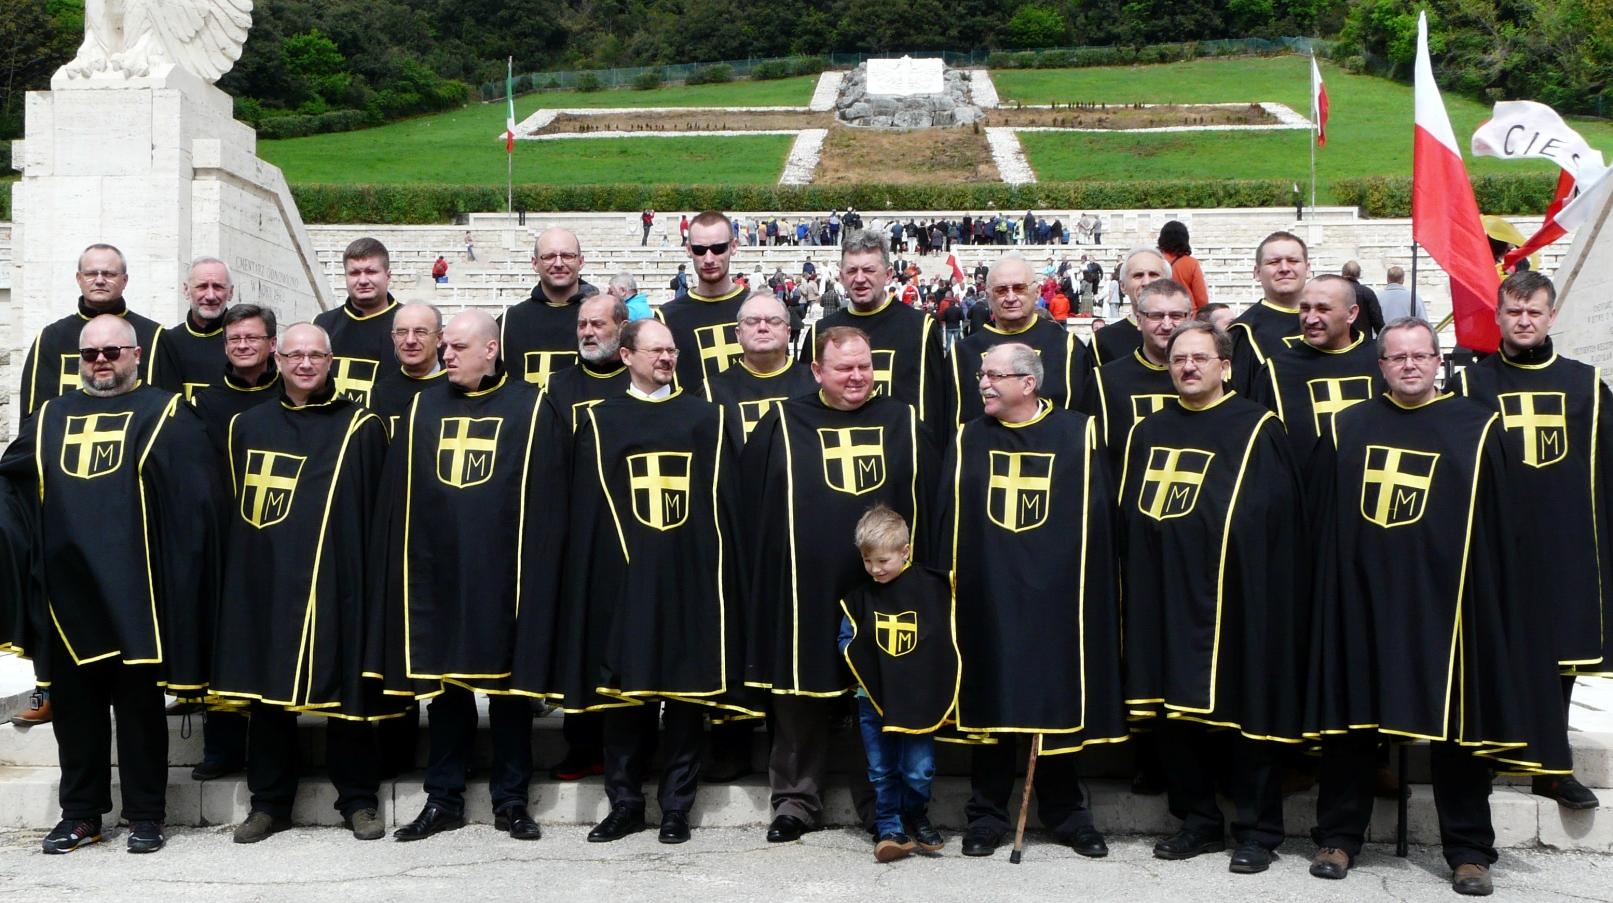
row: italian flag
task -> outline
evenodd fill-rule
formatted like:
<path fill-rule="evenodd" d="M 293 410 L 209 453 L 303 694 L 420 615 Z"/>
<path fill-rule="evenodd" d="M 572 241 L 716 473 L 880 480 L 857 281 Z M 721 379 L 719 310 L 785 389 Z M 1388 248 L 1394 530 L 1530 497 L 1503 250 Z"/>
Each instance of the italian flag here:
<path fill-rule="evenodd" d="M 505 136 L 507 154 L 513 154 L 515 143 L 515 131 L 516 125 L 515 110 L 513 100 L 513 57 L 509 57 L 507 64 L 506 96 L 507 102 L 507 126 Z"/>

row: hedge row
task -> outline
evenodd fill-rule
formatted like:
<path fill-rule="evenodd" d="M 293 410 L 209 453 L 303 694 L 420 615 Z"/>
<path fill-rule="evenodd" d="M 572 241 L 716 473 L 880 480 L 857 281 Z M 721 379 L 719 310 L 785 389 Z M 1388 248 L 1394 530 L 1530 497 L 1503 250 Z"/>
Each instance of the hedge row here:
<path fill-rule="evenodd" d="M 1509 215 L 1542 215 L 1555 193 L 1556 177 L 1548 174 L 1484 175 L 1471 180 L 1479 209 L 1486 214 Z M 1367 217 L 1409 217 L 1411 213 L 1411 178 L 1379 176 L 1334 181 L 1333 188 L 1337 203 L 1348 206 L 1359 206 Z"/>
<path fill-rule="evenodd" d="M 1233 56 L 1274 55 L 1292 52 L 1292 48 L 1283 42 L 1258 39 L 1194 42 L 1138 46 L 1099 46 L 1012 52 L 994 52 L 989 55 L 986 66 L 995 69 L 1033 69 L 1164 64 L 1204 58 Z"/>
<path fill-rule="evenodd" d="M 367 111 L 355 109 L 340 109 L 312 115 L 294 114 L 263 119 L 256 128 L 259 139 L 265 140 L 300 137 L 311 135 L 360 129 L 377 124 Z"/>

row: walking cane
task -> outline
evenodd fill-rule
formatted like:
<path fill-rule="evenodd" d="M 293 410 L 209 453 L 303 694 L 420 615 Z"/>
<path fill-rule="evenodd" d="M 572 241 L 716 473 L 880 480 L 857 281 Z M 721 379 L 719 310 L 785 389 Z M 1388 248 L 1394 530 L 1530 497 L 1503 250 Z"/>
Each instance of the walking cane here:
<path fill-rule="evenodd" d="M 1009 860 L 1012 865 L 1021 863 L 1025 830 L 1036 765 L 1041 746 L 1042 735 L 1035 734 L 1032 740 L 1027 765 L 1013 848 Z"/>
<path fill-rule="evenodd" d="M 1409 788 L 1407 772 L 1408 754 L 1406 742 L 1395 744 L 1397 752 L 1397 778 L 1398 776 L 1396 843 L 1396 856 L 1403 858 L 1407 857 L 1409 852 L 1408 841 L 1408 818 Z"/>

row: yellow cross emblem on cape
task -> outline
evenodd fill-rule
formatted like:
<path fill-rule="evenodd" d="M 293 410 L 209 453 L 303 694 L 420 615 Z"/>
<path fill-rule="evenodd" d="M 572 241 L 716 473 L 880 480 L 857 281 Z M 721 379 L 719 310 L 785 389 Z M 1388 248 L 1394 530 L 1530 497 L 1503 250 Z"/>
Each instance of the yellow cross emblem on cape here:
<path fill-rule="evenodd" d="M 747 441 L 754 429 L 770 410 L 778 403 L 786 399 L 784 396 L 774 398 L 765 398 L 752 401 L 739 401 L 739 412 L 744 437 Z"/>
<path fill-rule="evenodd" d="M 896 351 L 892 350 L 875 349 L 871 352 L 873 368 L 872 376 L 875 389 L 874 394 L 892 395 L 893 391 L 892 382 Z"/>
<path fill-rule="evenodd" d="M 1051 453 L 1007 452 L 992 450 L 990 454 L 990 472 L 988 480 L 987 508 L 990 521 L 1008 531 L 1021 532 L 1037 528 L 1047 520 L 1055 455 Z"/>
<path fill-rule="evenodd" d="M 66 421 L 64 437 L 60 455 L 60 466 L 63 474 L 82 479 L 90 479 L 115 472 L 121 465 L 126 434 L 133 412 L 69 416 Z"/>
<path fill-rule="evenodd" d="M 248 449 L 245 472 L 242 481 L 240 513 L 244 520 L 260 529 L 279 523 L 289 515 L 301 471 L 306 461 L 306 457 L 271 451 Z"/>
<path fill-rule="evenodd" d="M 441 482 L 458 489 L 468 488 L 487 482 L 492 476 L 496 462 L 497 442 L 503 418 L 495 417 L 487 418 L 451 417 L 441 421 L 437 451 L 437 476 Z"/>
<path fill-rule="evenodd" d="M 730 322 L 695 328 L 694 332 L 698 349 L 703 377 L 708 380 L 718 373 L 726 371 L 743 353 L 743 347 L 738 343 L 735 323 Z"/>
<path fill-rule="evenodd" d="M 1371 376 L 1354 376 L 1350 377 L 1308 379 L 1307 384 L 1313 418 L 1313 426 L 1318 436 L 1324 436 L 1331 432 L 1333 418 L 1337 413 L 1363 401 L 1370 400 L 1373 394 L 1373 385 Z"/>
<path fill-rule="evenodd" d="M 854 427 L 850 428 L 820 428 L 818 432 L 823 455 L 824 474 L 827 485 L 834 490 L 853 495 L 860 495 L 879 488 L 885 480 L 885 463 L 883 447 L 883 427 Z"/>
<path fill-rule="evenodd" d="M 576 351 L 557 350 L 559 351 L 527 351 L 523 357 L 525 382 L 537 385 L 545 389 L 551 376 L 558 371 L 575 364 L 578 356 Z"/>
<path fill-rule="evenodd" d="M 1139 394 L 1131 397 L 1133 416 L 1132 427 L 1147 416 L 1163 409 L 1168 402 L 1177 398 L 1175 394 Z"/>
<path fill-rule="evenodd" d="M 690 502 L 692 452 L 654 452 L 628 456 L 630 490 L 634 515 L 642 524 L 665 532 L 686 523 Z"/>
<path fill-rule="evenodd" d="M 1386 528 L 1412 524 L 1421 518 L 1425 509 L 1439 455 L 1376 445 L 1367 445 L 1361 499 L 1361 514 L 1370 522 Z"/>
<path fill-rule="evenodd" d="M 1137 503 L 1139 511 L 1156 520 L 1164 520 L 1187 515 L 1194 509 L 1206 473 L 1214 456 L 1213 452 L 1189 448 L 1181 449 L 1160 446 L 1150 448 L 1148 461 L 1139 492 Z"/>
<path fill-rule="evenodd" d="M 346 397 L 362 405 L 369 406 L 370 396 L 377 375 L 379 362 L 371 359 L 335 356 L 332 362 L 331 378 L 335 394 Z"/>
<path fill-rule="evenodd" d="M 1568 438 L 1566 414 L 1566 394 L 1559 392 L 1518 392 L 1499 395 L 1503 429 L 1508 431 L 1519 430 L 1523 463 L 1536 468 L 1544 468 L 1565 459 L 1568 451 Z"/>
<path fill-rule="evenodd" d="M 81 387 L 80 368 L 79 369 L 80 354 L 76 353 L 62 355 L 59 377 L 58 395 L 64 395 L 77 390 Z"/>
<path fill-rule="evenodd" d="M 874 611 L 876 642 L 880 649 L 892 657 L 898 657 L 915 650 L 918 640 L 917 612 L 909 611 L 890 614 Z"/>

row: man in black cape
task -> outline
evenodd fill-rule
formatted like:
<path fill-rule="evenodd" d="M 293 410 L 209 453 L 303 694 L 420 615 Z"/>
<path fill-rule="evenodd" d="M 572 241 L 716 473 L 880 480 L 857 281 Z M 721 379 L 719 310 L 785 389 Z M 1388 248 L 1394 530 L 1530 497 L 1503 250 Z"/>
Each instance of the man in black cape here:
<path fill-rule="evenodd" d="M 372 393 L 378 380 L 397 366 L 391 335 L 395 315 L 399 305 L 389 291 L 391 277 L 389 252 L 382 242 L 365 236 L 355 240 L 344 249 L 343 264 L 348 295 L 341 307 L 318 314 L 313 322 L 328 334 L 335 356 L 331 364 L 330 380 L 337 393 L 366 406 L 372 405 Z"/>
<path fill-rule="evenodd" d="M 61 776 L 62 821 L 42 841 L 46 853 L 64 853 L 102 838 L 102 815 L 112 810 L 110 769 L 111 713 L 116 711 L 122 815 L 130 824 L 129 851 L 148 853 L 163 847 L 168 732 L 163 692 L 199 697 L 207 685 L 210 618 L 219 594 L 218 474 L 202 425 L 179 396 L 142 384 L 137 376 L 143 362 L 134 325 L 115 313 L 95 317 L 81 329 L 80 389 L 45 402 L 23 425 L 0 462 L 0 472 L 35 513 L 31 553 L 40 567 L 41 593 L 24 600 L 28 613 L 22 652 L 34 658 L 36 678 L 51 689 Z"/>
<path fill-rule="evenodd" d="M 1553 640 L 1566 711 L 1577 675 L 1613 676 L 1613 630 L 1609 630 L 1604 575 L 1613 574 L 1608 515 L 1612 428 L 1607 416 L 1613 399 L 1597 368 L 1558 355 L 1548 334 L 1557 312 L 1557 296 L 1551 280 L 1536 272 L 1520 271 L 1503 282 L 1498 293 L 1497 319 L 1501 334 L 1501 351 L 1461 371 L 1461 393 L 1500 414 L 1501 441 L 1515 467 L 1517 493 L 1509 515 L 1520 539 L 1530 543 L 1533 569 L 1527 578 L 1527 590 Z M 1535 776 L 1532 790 L 1570 809 L 1595 809 L 1598 798 L 1571 774 Z"/>
<path fill-rule="evenodd" d="M 282 394 L 281 374 L 274 361 L 277 342 L 277 319 L 273 309 L 243 303 L 234 305 L 222 316 L 221 331 L 224 337 L 221 356 L 222 366 L 215 383 L 196 393 L 192 402 L 214 445 L 221 465 L 220 474 L 226 473 L 228 465 L 227 441 L 229 425 L 234 416 L 260 404 L 277 401 Z"/>
<path fill-rule="evenodd" d="M 1546 624 L 1540 623 L 1511 554 L 1516 547 L 1504 507 L 1515 497 L 1499 416 L 1471 401 L 1438 391 L 1434 381 L 1440 359 L 1437 337 L 1427 322 L 1407 317 L 1387 325 L 1377 339 L 1382 372 L 1390 392 L 1334 416 L 1331 442 L 1321 443 L 1311 477 L 1317 490 L 1315 545 L 1326 553 L 1318 560 L 1307 731 L 1323 739 L 1312 875 L 1342 879 L 1360 850 L 1372 810 L 1376 746 L 1380 737 L 1430 740 L 1432 780 L 1444 851 L 1458 893 L 1481 895 L 1491 892 L 1489 865 L 1497 859 L 1488 800 L 1492 764 L 1529 773 L 1568 773 L 1570 764 L 1556 665 Z"/>
<path fill-rule="evenodd" d="M 771 842 L 793 841 L 819 824 L 831 728 L 854 684 L 834 646 L 841 615 L 837 601 L 864 577 L 855 545 L 823 538 L 850 536 L 865 510 L 878 502 L 890 506 L 909 524 L 923 558 L 934 475 L 934 452 L 910 404 L 874 392 L 873 359 L 866 335 L 847 326 L 820 331 L 812 367 L 820 391 L 777 404 L 756 429 L 744 449 L 743 484 L 755 500 L 747 512 L 747 683 L 772 694 L 773 743 L 768 766 L 774 817 L 767 835 Z"/>
<path fill-rule="evenodd" d="M 704 211 L 691 220 L 686 247 L 694 268 L 695 284 L 655 310 L 655 316 L 670 328 L 681 354 L 677 363 L 677 383 L 686 392 L 702 398 L 704 381 L 729 368 L 741 353 L 736 334 L 738 311 L 747 293 L 745 287 L 734 283 L 730 271 L 733 254 L 737 244 L 729 217 L 720 211 Z"/>
<path fill-rule="evenodd" d="M 255 843 L 289 827 L 298 784 L 298 713 L 326 715 L 326 761 L 337 796 L 335 806 L 356 838 L 370 841 L 385 836 L 379 810 L 378 751 L 372 721 L 397 713 L 402 704 L 385 698 L 379 674 L 364 674 L 366 651 L 384 638 L 384 618 L 369 589 L 373 514 L 387 443 L 385 427 L 373 413 L 333 391 L 329 339 L 320 328 L 306 323 L 290 327 L 278 345 L 284 386 L 277 403 L 255 406 L 231 420 L 227 443 L 234 500 L 228 521 L 223 603 L 218 611 L 212 691 L 219 698 L 251 707 L 246 762 L 252 809 L 233 834 L 236 843 Z"/>
<path fill-rule="evenodd" d="M 678 350 L 667 327 L 652 318 L 630 322 L 620 333 L 621 353 L 633 379 L 629 392 L 589 408 L 576 436 L 570 541 L 566 554 L 560 688 L 566 711 L 604 710 L 605 786 L 612 810 L 587 836 L 591 842 L 614 841 L 645 828 L 643 784 L 661 728 L 660 835 L 663 844 L 689 840 L 689 813 L 698 787 L 705 717 L 758 717 L 761 713 L 743 699 L 740 621 L 733 616 L 734 519 L 727 486 L 736 463 L 724 432 L 722 410 L 674 386 Z"/>
<path fill-rule="evenodd" d="M 1119 477 L 1127 441 L 1132 430 L 1143 418 L 1174 403 L 1177 393 L 1166 365 L 1168 341 L 1176 327 L 1192 318 L 1192 298 L 1184 287 L 1167 277 L 1152 282 L 1140 290 L 1134 310 L 1141 328 L 1142 342 L 1123 357 L 1112 360 L 1094 371 L 1081 409 L 1095 418 L 1112 477 Z M 1147 255 L 1138 255 L 1138 261 L 1148 260 Z M 1108 331 L 1112 326 L 1100 330 L 1100 335 Z"/>
<path fill-rule="evenodd" d="M 1299 341 L 1298 305 L 1310 273 L 1307 245 L 1296 235 L 1282 230 L 1266 236 L 1256 248 L 1254 276 L 1262 287 L 1263 297 L 1243 311 L 1226 330 L 1234 341 L 1233 388 L 1247 393 L 1252 386 L 1261 366 L 1282 347 Z"/>
<path fill-rule="evenodd" d="M 551 695 L 551 652 L 566 518 L 567 430 L 536 387 L 515 378 L 500 365 L 497 324 L 487 313 L 473 310 L 456 315 L 443 331 L 444 380 L 418 394 L 401 420 L 388 461 L 383 506 L 386 552 L 383 593 L 393 639 L 382 669 L 390 689 L 428 700 L 429 750 L 424 785 L 427 801 L 418 816 L 393 834 L 399 841 L 414 841 L 463 825 L 465 789 L 478 722 L 475 693 L 487 694 L 493 751 L 489 785 L 496 826 L 517 839 L 537 839 L 541 832 L 527 810 L 532 767 L 532 698 Z"/>
<path fill-rule="evenodd" d="M 391 335 L 395 355 L 399 362 L 397 369 L 382 374 L 374 386 L 369 406 L 385 423 L 389 437 L 396 437 L 399 423 L 417 395 L 426 389 L 441 383 L 446 375 L 441 359 L 443 324 L 441 311 L 433 305 L 423 302 L 407 302 L 400 305 L 394 314 Z"/>
<path fill-rule="evenodd" d="M 547 398 L 571 430 L 576 431 L 585 409 L 605 399 L 625 393 L 631 381 L 619 353 L 619 336 L 621 328 L 629 321 L 629 312 L 624 302 L 606 293 L 598 293 L 578 304 L 574 333 L 574 343 L 579 359 L 575 366 L 560 369 L 551 376 L 546 389 Z"/>
<path fill-rule="evenodd" d="M 943 566 L 953 574 L 955 622 L 962 668 L 956 717 L 959 732 L 998 741 L 974 747 L 963 854 L 989 857 L 1010 829 L 1008 805 L 1021 735 L 1040 735 L 1043 758 L 1035 779 L 1041 822 L 1080 855 L 1100 858 L 1109 852 L 1078 787 L 1074 753 L 1091 744 L 1122 742 L 1127 738 L 1120 669 L 1120 640 L 1113 524 L 1114 496 L 1093 418 L 1064 409 L 1038 394 L 1046 358 L 1026 343 L 996 344 L 981 360 L 974 386 L 985 413 L 960 429 L 944 460 L 936 524 Z"/>
<path fill-rule="evenodd" d="M 1142 342 L 1142 330 L 1138 315 L 1142 289 L 1154 281 L 1171 278 L 1171 267 L 1157 247 L 1138 247 L 1129 252 L 1119 268 L 1119 279 L 1121 292 L 1128 309 L 1125 317 L 1107 325 L 1095 332 L 1091 342 L 1091 348 L 1096 364 L 1100 366 L 1129 358 Z"/>
<path fill-rule="evenodd" d="M 585 261 L 577 235 L 563 228 L 551 228 L 540 234 L 535 245 L 531 266 L 540 278 L 529 298 L 511 306 L 500 318 L 500 339 L 507 369 L 526 382 L 545 388 L 551 375 L 577 362 L 576 329 L 579 304 L 598 293 L 598 288 L 579 277 Z"/>
<path fill-rule="evenodd" d="M 736 334 L 744 354 L 733 366 L 706 383 L 706 399 L 722 407 L 731 445 L 741 450 L 767 413 L 783 401 L 814 393 L 819 388 L 808 364 L 789 357 L 789 317 L 783 304 L 770 292 L 765 289 L 752 293 L 741 307 Z"/>
<path fill-rule="evenodd" d="M 1155 845 L 1156 858 L 1184 859 L 1225 849 L 1225 827 L 1216 795 L 1218 783 L 1234 804 L 1232 872 L 1266 871 L 1284 837 L 1281 786 L 1276 760 L 1280 744 L 1301 744 L 1310 588 L 1299 479 L 1280 420 L 1269 410 L 1224 388 L 1232 352 L 1230 338 L 1208 323 L 1191 321 L 1175 330 L 1166 355 L 1179 398 L 1138 424 L 1131 435 L 1119 488 L 1124 535 L 1126 701 L 1131 717 L 1157 727 L 1171 814 L 1183 820 L 1181 831 Z"/>
<path fill-rule="evenodd" d="M 178 393 L 190 401 L 203 389 L 218 382 L 220 377 L 219 364 L 224 355 L 223 316 L 233 297 L 233 285 L 228 267 L 224 262 L 212 257 L 201 257 L 193 261 L 183 288 L 189 307 L 182 322 L 163 330 L 159 344 L 160 356 L 153 373 L 153 383 L 161 388 Z"/>

